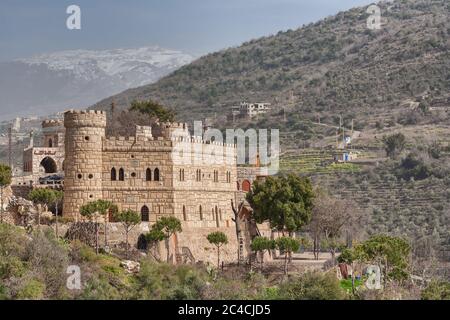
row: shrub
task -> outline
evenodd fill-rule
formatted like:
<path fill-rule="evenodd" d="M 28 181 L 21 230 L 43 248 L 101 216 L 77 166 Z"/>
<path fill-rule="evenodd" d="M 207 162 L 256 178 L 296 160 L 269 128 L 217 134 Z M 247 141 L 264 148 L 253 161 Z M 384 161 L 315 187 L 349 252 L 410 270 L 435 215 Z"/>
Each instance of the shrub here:
<path fill-rule="evenodd" d="M 429 167 L 425 164 L 423 160 L 416 155 L 411 153 L 402 160 L 400 166 L 396 169 L 396 174 L 398 178 L 402 178 L 405 180 L 411 180 L 412 177 L 415 180 L 422 180 L 427 178 L 431 175 L 431 171 Z"/>
<path fill-rule="evenodd" d="M 16 298 L 22 300 L 38 300 L 43 298 L 44 296 L 45 288 L 45 284 L 40 281 L 34 279 L 30 279 L 32 280 L 27 281 L 19 291 Z"/>
<path fill-rule="evenodd" d="M 446 281 L 442 281 L 434 280 L 422 291 L 421 295 L 421 299 L 424 300 L 450 300 L 450 283 Z"/>
<path fill-rule="evenodd" d="M 331 273 L 308 272 L 297 278 L 292 279 L 280 287 L 281 298 L 291 300 L 340 300 L 346 298 L 346 293 L 342 290 L 339 282 L 335 275 Z"/>

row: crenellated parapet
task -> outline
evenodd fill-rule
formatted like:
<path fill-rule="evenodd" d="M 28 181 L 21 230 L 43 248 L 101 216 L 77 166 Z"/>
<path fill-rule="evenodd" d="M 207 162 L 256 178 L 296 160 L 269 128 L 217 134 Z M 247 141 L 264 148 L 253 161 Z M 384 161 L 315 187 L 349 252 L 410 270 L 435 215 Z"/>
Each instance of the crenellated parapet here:
<path fill-rule="evenodd" d="M 91 110 L 70 110 L 64 113 L 64 125 L 66 128 L 79 127 L 93 127 L 106 128 L 106 120 L 107 116 L 105 111 Z"/>
<path fill-rule="evenodd" d="M 161 123 L 157 123 L 152 126 L 152 135 L 156 137 L 162 137 L 166 139 L 170 139 L 173 137 L 189 137 L 189 130 L 188 125 L 187 123 L 177 122 L 165 122 Z"/>
<path fill-rule="evenodd" d="M 42 127 L 43 129 L 50 128 L 54 128 L 63 127 L 63 121 L 61 120 L 56 120 L 52 119 L 50 120 L 44 120 L 42 123 Z"/>
<path fill-rule="evenodd" d="M 159 149 L 169 151 L 172 147 L 172 142 L 161 137 L 157 138 L 149 137 L 130 137 L 119 136 L 115 137 L 109 137 L 103 140 L 103 151 L 143 151 L 150 151 L 148 152 L 159 150 Z"/>

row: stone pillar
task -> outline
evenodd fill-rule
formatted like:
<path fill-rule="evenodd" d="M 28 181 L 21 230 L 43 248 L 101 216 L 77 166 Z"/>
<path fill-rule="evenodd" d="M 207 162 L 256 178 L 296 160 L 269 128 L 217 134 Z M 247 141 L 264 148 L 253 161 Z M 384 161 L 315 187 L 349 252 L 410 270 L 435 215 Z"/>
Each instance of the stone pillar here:
<path fill-rule="evenodd" d="M 72 217 L 78 220 L 80 219 L 79 210 L 81 206 L 91 201 L 102 199 L 102 155 L 103 139 L 105 138 L 106 120 L 106 113 L 102 111 L 91 111 L 69 111 L 64 114 L 64 125 L 66 129 L 65 138 L 65 166 L 64 196 L 63 215 Z"/>

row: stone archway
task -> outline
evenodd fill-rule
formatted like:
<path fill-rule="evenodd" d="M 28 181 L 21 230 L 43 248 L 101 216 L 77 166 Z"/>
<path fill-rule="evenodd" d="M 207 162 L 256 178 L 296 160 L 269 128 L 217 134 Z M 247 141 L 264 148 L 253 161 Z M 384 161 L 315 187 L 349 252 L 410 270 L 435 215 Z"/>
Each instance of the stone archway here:
<path fill-rule="evenodd" d="M 40 166 L 44 168 L 46 174 L 47 173 L 56 173 L 57 171 L 57 165 L 55 161 L 55 160 L 50 157 L 46 157 L 40 162 Z"/>

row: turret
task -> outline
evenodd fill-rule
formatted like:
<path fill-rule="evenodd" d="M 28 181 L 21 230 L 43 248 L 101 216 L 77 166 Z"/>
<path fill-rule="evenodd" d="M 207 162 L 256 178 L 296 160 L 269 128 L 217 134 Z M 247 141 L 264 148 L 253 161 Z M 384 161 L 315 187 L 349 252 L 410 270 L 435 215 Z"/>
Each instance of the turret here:
<path fill-rule="evenodd" d="M 43 140 L 43 146 L 48 148 L 63 146 L 64 140 L 64 131 L 63 122 L 60 120 L 46 120 L 42 122 Z"/>
<path fill-rule="evenodd" d="M 64 125 L 66 129 L 65 136 L 65 170 L 64 193 L 64 215 L 74 217 L 77 221 L 80 217 L 79 212 L 80 207 L 88 202 L 97 200 L 102 198 L 102 146 L 105 135 L 106 123 L 106 113 L 102 111 L 91 111 L 67 111 L 64 115 Z"/>

